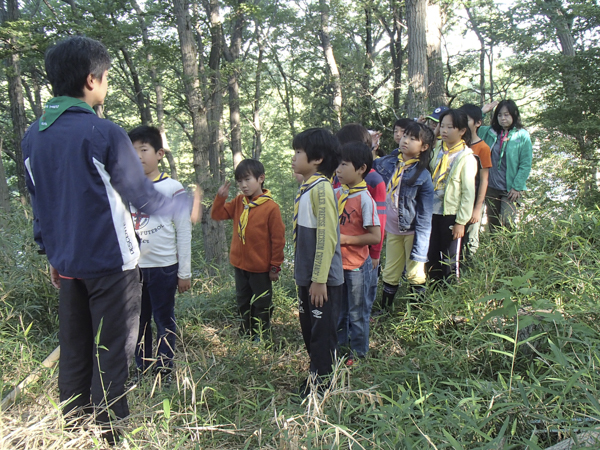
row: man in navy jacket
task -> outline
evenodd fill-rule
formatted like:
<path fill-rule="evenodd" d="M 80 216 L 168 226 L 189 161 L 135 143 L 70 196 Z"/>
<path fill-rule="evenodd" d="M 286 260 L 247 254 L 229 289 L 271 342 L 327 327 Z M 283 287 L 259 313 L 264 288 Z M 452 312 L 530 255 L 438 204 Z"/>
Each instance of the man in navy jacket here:
<path fill-rule="evenodd" d="M 59 370 L 59 390 L 64 414 L 76 409 L 77 413 L 94 411 L 100 423 L 109 423 L 108 407 L 118 419 L 129 414 L 124 388 L 138 333 L 141 289 L 140 272 L 138 268 L 139 248 L 127 203 L 148 214 L 172 213 L 189 207 L 189 200 L 176 197 L 169 199 L 157 192 L 145 176 L 137 155 L 125 131 L 108 120 L 100 119 L 92 108 L 103 103 L 107 92 L 107 74 L 111 59 L 102 43 L 83 37 L 74 37 L 61 42 L 47 51 L 45 58 L 46 70 L 55 95 L 46 105 L 44 115 L 31 125 L 22 142 L 23 154 L 34 214 L 34 238 L 49 259 L 52 284 L 59 289 L 59 340 L 61 347 Z M 107 434 L 108 441 L 115 441 L 111 425 Z"/>

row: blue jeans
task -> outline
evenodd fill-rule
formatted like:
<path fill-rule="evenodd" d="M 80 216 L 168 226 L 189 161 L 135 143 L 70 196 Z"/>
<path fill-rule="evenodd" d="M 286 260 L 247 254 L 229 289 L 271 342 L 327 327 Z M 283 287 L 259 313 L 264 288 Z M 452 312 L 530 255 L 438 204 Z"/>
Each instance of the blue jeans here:
<path fill-rule="evenodd" d="M 367 318 L 370 318 L 373 305 L 377 294 L 378 278 L 380 267 L 380 263 L 376 267 L 371 270 L 369 287 L 367 296 L 366 309 Z M 368 335 L 367 337 L 367 344 L 368 342 Z"/>
<path fill-rule="evenodd" d="M 175 297 L 178 280 L 178 263 L 172 266 L 153 268 L 142 268 L 143 281 L 142 296 L 138 342 L 135 355 L 137 367 L 141 370 L 145 370 L 156 362 L 156 368 L 171 368 L 173 364 L 173 356 L 176 338 L 176 328 L 174 311 Z M 153 354 L 153 335 L 151 325 L 152 316 L 156 325 L 157 331 L 157 351 Z"/>
<path fill-rule="evenodd" d="M 365 356 L 368 350 L 369 340 L 369 316 L 367 312 L 369 301 L 368 299 L 369 295 L 372 266 L 371 258 L 367 256 L 367 259 L 359 269 L 355 270 L 344 270 L 345 281 L 341 306 L 338 324 L 338 345 L 347 347 L 350 342 L 350 348 L 356 356 L 360 358 Z"/>

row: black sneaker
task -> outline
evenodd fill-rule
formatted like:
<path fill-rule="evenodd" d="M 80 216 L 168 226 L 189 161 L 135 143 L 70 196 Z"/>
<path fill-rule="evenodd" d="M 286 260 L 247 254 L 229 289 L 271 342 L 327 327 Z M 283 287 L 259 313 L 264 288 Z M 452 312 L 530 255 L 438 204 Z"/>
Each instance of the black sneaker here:
<path fill-rule="evenodd" d="M 327 386 L 319 381 L 315 381 L 311 384 L 310 377 L 302 382 L 298 388 L 292 391 L 293 396 L 292 401 L 299 404 L 303 403 L 306 398 L 312 393 L 314 388 L 316 388 L 316 395 L 319 400 L 322 400 Z"/>

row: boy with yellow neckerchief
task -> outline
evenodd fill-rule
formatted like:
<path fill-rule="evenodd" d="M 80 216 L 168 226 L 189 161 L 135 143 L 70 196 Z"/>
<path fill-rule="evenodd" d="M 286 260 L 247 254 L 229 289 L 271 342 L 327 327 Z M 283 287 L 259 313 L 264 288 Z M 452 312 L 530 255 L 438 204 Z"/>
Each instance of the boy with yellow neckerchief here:
<path fill-rule="evenodd" d="M 136 233 L 140 242 L 140 259 L 139 263 L 143 276 L 142 297 L 139 332 L 135 355 L 136 363 L 140 375 L 150 368 L 160 376 L 161 384 L 167 387 L 172 381 L 173 356 L 176 342 L 175 301 L 175 292 L 184 293 L 191 288 L 191 224 L 189 214 L 162 215 L 158 214 L 146 215 L 132 207 L 132 214 Z M 165 152 L 160 132 L 156 127 L 140 126 L 129 132 L 129 136 L 137 153 L 147 178 L 152 182 L 155 189 L 167 197 L 172 198 L 185 194 L 185 190 L 179 182 L 170 178 L 166 173 L 160 171 L 158 165 Z M 151 325 L 152 317 L 156 325 L 156 352 L 153 352 L 153 335 Z"/>
<path fill-rule="evenodd" d="M 265 177 L 264 166 L 259 161 L 252 159 L 244 159 L 235 169 L 235 178 L 241 193 L 230 202 L 225 202 L 228 196 L 230 183 L 226 182 L 219 189 L 211 210 L 212 220 L 222 220 L 233 219 L 234 227 L 230 252 L 230 261 L 235 270 L 236 293 L 238 310 L 241 317 L 240 334 L 252 336 L 255 341 L 260 341 L 261 334 L 270 330 L 272 311 L 272 282 L 278 280 L 281 266 L 284 258 L 285 230 L 279 207 L 273 199 L 269 190 L 263 189 Z"/>
<path fill-rule="evenodd" d="M 341 162 L 336 171 L 341 187 L 335 190 L 337 196 L 341 238 L 340 239 L 345 282 L 338 324 L 338 346 L 348 347 L 351 351 L 346 360 L 347 367 L 353 365 L 355 358 L 364 358 L 369 348 L 369 335 L 370 305 L 368 301 L 372 265 L 368 246 L 378 244 L 381 240 L 380 224 L 376 204 L 368 191 L 365 176 L 370 172 L 373 159 L 370 148 L 362 142 L 350 142 L 342 146 Z"/>
<path fill-rule="evenodd" d="M 327 382 L 324 378 L 330 374 L 338 351 L 337 326 L 344 279 L 340 246 L 339 225 L 335 194 L 329 179 L 339 164 L 340 154 L 340 145 L 338 139 L 329 131 L 319 128 L 312 128 L 300 133 L 294 137 L 292 145 L 295 151 L 292 161 L 292 168 L 295 173 L 302 175 L 304 181 L 297 193 L 294 205 L 294 238 L 295 254 L 294 275 L 297 286 L 299 305 L 299 317 L 305 345 L 310 357 L 310 374 L 296 392 L 302 399 L 309 395 L 313 386 L 317 384 L 317 392 L 323 389 Z"/>

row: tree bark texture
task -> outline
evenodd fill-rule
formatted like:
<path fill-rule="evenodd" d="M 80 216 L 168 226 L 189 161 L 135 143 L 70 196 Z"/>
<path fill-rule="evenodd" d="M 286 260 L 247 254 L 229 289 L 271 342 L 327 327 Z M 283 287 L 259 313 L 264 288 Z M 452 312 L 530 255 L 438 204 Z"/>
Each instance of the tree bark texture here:
<path fill-rule="evenodd" d="M 429 82 L 428 78 L 427 59 L 426 22 L 426 12 L 427 0 L 406 0 L 406 10 L 408 34 L 408 42 L 407 46 L 408 56 L 408 80 L 409 86 L 407 100 L 407 111 L 408 117 L 415 118 L 422 114 L 428 110 L 427 99 L 427 90 Z"/>
<path fill-rule="evenodd" d="M 210 198 L 215 190 L 214 185 L 219 183 L 218 167 L 216 171 L 217 177 L 214 181 L 211 174 L 209 144 L 206 139 L 209 135 L 209 129 L 206 109 L 201 99 L 200 85 L 198 75 L 198 54 L 196 44 L 189 14 L 189 2 L 185 0 L 174 0 L 173 4 L 175 13 L 182 57 L 183 69 L 183 78 L 188 106 L 192 119 L 192 135 L 193 163 L 197 181 Z M 205 209 L 202 220 L 203 240 L 206 260 L 211 263 L 220 264 L 223 260 L 222 249 L 225 244 L 224 228 L 210 219 L 209 213 Z"/>
<path fill-rule="evenodd" d="M 321 27 L 320 34 L 322 47 L 331 78 L 331 84 L 333 93 L 332 102 L 332 107 L 335 118 L 331 126 L 335 129 L 341 127 L 342 119 L 342 93 L 340 75 L 333 51 L 329 33 L 329 9 L 328 0 L 319 0 L 321 12 Z"/>
<path fill-rule="evenodd" d="M 5 62 L 6 68 L 6 76 L 8 83 L 10 109 L 13 128 L 13 137 L 18 190 L 21 197 L 21 201 L 28 201 L 29 197 L 27 192 L 25 180 L 25 170 L 22 156 L 21 143 L 27 128 L 27 121 L 24 106 L 23 88 L 21 80 L 20 59 L 19 54 L 15 52 L 9 56 Z M 5 17 L 7 21 L 15 21 L 19 20 L 18 0 L 7 0 L 6 5 L 6 15 Z M 16 46 L 16 38 L 11 38 L 11 42 Z"/>
<path fill-rule="evenodd" d="M 10 214 L 10 197 L 8 185 L 6 180 L 6 176 L 3 164 L 2 158 L 3 150 L 2 152 L 3 142 L 2 138 L 0 138 L 0 212 L 6 214 Z"/>
<path fill-rule="evenodd" d="M 428 93 L 429 107 L 434 108 L 447 104 L 447 99 L 445 93 L 444 64 L 442 58 L 442 53 L 441 44 L 443 20 L 442 12 L 439 3 L 429 3 L 427 7 L 427 43 L 428 87 Z"/>
<path fill-rule="evenodd" d="M 242 35 L 244 28 L 244 15 L 241 7 L 244 1 L 240 0 L 235 7 L 237 8 L 235 20 L 231 37 L 231 42 L 229 47 L 223 45 L 223 54 L 230 65 L 230 74 L 228 78 L 228 88 L 231 137 L 231 147 L 234 169 L 243 160 L 241 137 L 241 119 L 239 89 L 239 78 L 240 74 L 238 65 L 242 42 Z"/>
<path fill-rule="evenodd" d="M 254 131 L 252 151 L 252 159 L 260 160 L 262 149 L 262 126 L 260 118 L 260 113 L 261 87 L 261 82 L 265 49 L 264 41 L 263 41 L 260 28 L 257 25 L 256 34 L 256 38 L 258 49 L 258 54 L 255 78 L 255 93 L 253 105 L 253 127 Z"/>
<path fill-rule="evenodd" d="M 471 8 L 465 6 L 466 11 L 473 30 L 477 36 L 480 43 L 479 63 L 480 77 L 479 83 L 480 95 L 480 103 L 482 107 L 485 104 L 486 100 L 485 66 L 486 52 L 486 45 L 485 40 L 482 34 L 477 21 L 472 12 Z"/>

